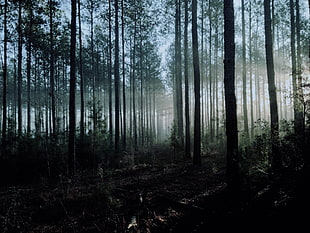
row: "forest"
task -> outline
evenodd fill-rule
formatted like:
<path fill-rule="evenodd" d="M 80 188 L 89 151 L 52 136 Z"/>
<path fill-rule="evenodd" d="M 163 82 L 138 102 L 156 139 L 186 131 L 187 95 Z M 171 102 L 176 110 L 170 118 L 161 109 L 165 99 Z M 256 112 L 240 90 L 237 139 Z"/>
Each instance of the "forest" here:
<path fill-rule="evenodd" d="M 298 233 L 298 227 L 307 226 L 309 206 L 310 134 L 310 21 L 310 1 L 296 0 L 113 0 L 0 0 L 0 212 L 0 233 L 74 232 L 198 232 L 219 231 L 227 228 L 239 229 L 248 225 L 264 229 L 293 227 Z"/>

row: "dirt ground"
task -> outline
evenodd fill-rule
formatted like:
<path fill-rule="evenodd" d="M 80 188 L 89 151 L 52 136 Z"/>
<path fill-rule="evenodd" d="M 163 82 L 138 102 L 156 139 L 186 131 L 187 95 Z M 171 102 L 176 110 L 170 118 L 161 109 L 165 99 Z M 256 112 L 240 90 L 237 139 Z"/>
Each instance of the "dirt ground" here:
<path fill-rule="evenodd" d="M 225 159 L 220 154 L 204 158 L 203 167 L 194 167 L 188 162 L 175 162 L 152 164 L 142 164 L 112 171 L 101 169 L 97 171 L 80 173 L 73 180 L 60 176 L 58 180 L 53 182 L 42 181 L 40 185 L 6 187 L 0 188 L 0 232 L 25 232 L 29 233 L 50 232 L 85 233 L 108 232 L 208 232 L 212 229 L 238 228 L 250 225 L 255 228 L 269 225 L 280 226 L 285 226 L 290 223 L 302 226 L 308 214 L 303 214 L 304 200 L 296 196 L 297 183 L 289 179 L 274 191 L 266 179 L 258 179 L 248 183 L 241 196 L 240 204 L 233 200 L 226 191 L 225 174 Z"/>

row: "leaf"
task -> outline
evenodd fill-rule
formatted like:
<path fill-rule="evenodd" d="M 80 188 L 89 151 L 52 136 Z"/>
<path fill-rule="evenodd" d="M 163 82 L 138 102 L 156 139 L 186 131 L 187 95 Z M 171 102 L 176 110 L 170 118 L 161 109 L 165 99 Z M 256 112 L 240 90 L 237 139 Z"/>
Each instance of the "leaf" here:
<path fill-rule="evenodd" d="M 129 229 L 133 227 L 137 227 L 138 225 L 136 220 L 136 216 L 133 216 L 131 219 L 131 221 L 128 226 L 128 230 Z"/>

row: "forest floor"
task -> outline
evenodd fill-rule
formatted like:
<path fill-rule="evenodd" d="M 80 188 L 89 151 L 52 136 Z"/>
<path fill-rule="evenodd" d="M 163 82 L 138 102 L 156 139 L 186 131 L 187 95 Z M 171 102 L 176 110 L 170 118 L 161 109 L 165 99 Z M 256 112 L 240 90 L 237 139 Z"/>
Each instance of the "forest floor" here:
<path fill-rule="evenodd" d="M 204 157 L 202 167 L 194 167 L 188 162 L 172 162 L 162 161 L 152 164 L 142 164 L 116 170 L 101 170 L 100 174 L 88 173 L 82 173 L 76 178 L 71 180 L 64 178 L 55 183 L 48 182 L 37 185 L 28 185 L 5 187 L 0 188 L 0 232 L 20 232 L 35 233 L 44 232 L 48 233 L 55 232 L 75 233 L 84 232 L 88 233 L 103 232 L 210 232 L 220 231 L 227 228 L 231 230 L 245 228 L 250 225 L 251 229 L 270 229 L 271 223 L 275 228 L 293 226 L 296 231 L 298 226 L 306 225 L 309 211 L 304 202 L 309 199 L 308 193 L 297 192 L 298 187 L 296 179 L 289 175 L 275 190 L 270 186 L 267 177 L 257 177 L 248 182 L 247 186 L 241 196 L 241 204 L 237 204 L 226 191 L 225 174 L 225 159 L 223 155 L 214 154 Z"/>

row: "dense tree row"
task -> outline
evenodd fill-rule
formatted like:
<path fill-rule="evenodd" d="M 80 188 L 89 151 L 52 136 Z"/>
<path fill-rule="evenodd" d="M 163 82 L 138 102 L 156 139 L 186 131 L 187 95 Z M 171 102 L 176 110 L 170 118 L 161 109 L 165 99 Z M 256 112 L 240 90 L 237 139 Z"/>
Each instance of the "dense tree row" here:
<path fill-rule="evenodd" d="M 78 163 L 96 167 L 99 161 L 118 167 L 126 150 L 130 153 L 168 140 L 178 153 L 189 159 L 192 151 L 195 164 L 201 164 L 201 155 L 223 150 L 226 140 L 228 163 L 237 170 L 239 157 L 238 149 L 248 151 L 262 133 L 261 122 L 270 121 L 271 155 L 274 171 L 283 162 L 277 145 L 281 139 L 281 122 L 294 120 L 295 153 L 305 155 L 309 87 L 306 74 L 310 72 L 307 66 L 309 26 L 306 2 L 297 0 L 277 1 L 228 1 L 210 0 L 206 1 L 170 0 L 153 2 L 146 0 L 82 0 L 72 1 L 70 5 L 57 0 L 34 1 L 20 0 L 1 0 L 1 60 L 2 66 L 1 99 L 1 157 L 14 154 L 24 138 L 39 140 L 47 159 L 54 145 L 69 145 L 69 150 L 62 153 L 70 155 L 70 172 L 74 173 L 75 155 Z M 239 175 L 228 172 L 232 177 Z"/>

